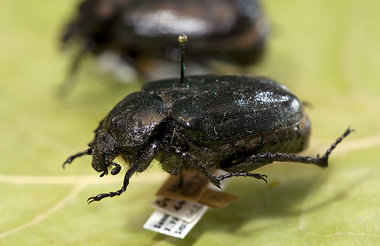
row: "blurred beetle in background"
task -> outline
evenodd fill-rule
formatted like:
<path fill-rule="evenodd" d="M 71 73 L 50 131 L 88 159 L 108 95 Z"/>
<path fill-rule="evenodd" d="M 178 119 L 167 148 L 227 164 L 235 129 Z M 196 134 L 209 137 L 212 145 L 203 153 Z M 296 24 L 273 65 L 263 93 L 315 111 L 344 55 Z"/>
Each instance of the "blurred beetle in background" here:
<path fill-rule="evenodd" d="M 65 27 L 61 40 L 63 48 L 67 48 L 72 43 L 78 43 L 82 46 L 73 61 L 69 70 L 69 76 L 74 76 L 84 55 L 90 53 L 97 56 L 111 51 L 119 56 L 121 60 L 135 68 L 139 75 L 146 76 L 153 66 L 151 61 L 158 60 L 161 64 L 163 60 L 178 62 L 179 49 L 174 37 L 181 33 L 185 33 L 193 38 L 189 46 L 192 51 L 191 56 L 187 57 L 189 64 L 195 63 L 205 68 L 210 68 L 210 62 L 215 60 L 232 63 L 241 66 L 248 66 L 258 61 L 262 55 L 269 28 L 258 2 L 254 0 L 178 0 L 86 0 L 79 5 L 77 16 Z M 172 75 L 165 73 L 165 77 L 175 75 L 175 70 Z"/>

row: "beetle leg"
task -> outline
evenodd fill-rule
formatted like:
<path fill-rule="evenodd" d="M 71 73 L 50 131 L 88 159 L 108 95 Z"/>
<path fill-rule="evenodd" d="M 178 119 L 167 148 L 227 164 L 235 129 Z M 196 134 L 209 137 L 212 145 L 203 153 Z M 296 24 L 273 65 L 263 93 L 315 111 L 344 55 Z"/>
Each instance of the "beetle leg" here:
<path fill-rule="evenodd" d="M 62 168 L 65 168 L 66 164 L 71 164 L 74 159 L 81 156 L 86 155 L 91 155 L 92 153 L 92 149 L 90 148 L 85 151 L 81 152 L 80 152 L 76 154 L 71 156 L 68 158 L 67 159 L 63 164 Z"/>
<path fill-rule="evenodd" d="M 253 170 L 260 167 L 271 163 L 275 161 L 284 162 L 295 162 L 309 164 L 313 164 L 322 167 L 327 167 L 328 163 L 328 158 L 331 153 L 340 142 L 354 130 L 348 128 L 330 147 L 325 153 L 322 157 L 316 156 L 318 157 L 303 156 L 287 153 L 271 153 L 267 152 L 254 155 L 248 157 L 242 161 L 238 163 L 234 164 L 222 169 L 228 171 L 232 171 L 236 170 L 240 168 L 246 171 Z"/>
<path fill-rule="evenodd" d="M 123 185 L 121 189 L 114 192 L 102 193 L 92 197 L 88 198 L 87 202 L 89 204 L 95 201 L 99 201 L 104 198 L 109 197 L 120 196 L 126 189 L 129 183 L 129 180 L 132 176 L 137 170 L 139 166 L 139 163 L 135 163 L 137 164 L 131 166 L 126 173 L 124 177 L 124 180 Z"/>
<path fill-rule="evenodd" d="M 120 196 L 126 189 L 129 184 L 129 180 L 136 171 L 138 171 L 141 166 L 148 166 L 148 165 L 154 158 L 158 151 L 160 147 L 160 143 L 155 141 L 149 146 L 135 163 L 131 164 L 130 168 L 127 171 L 124 177 L 123 186 L 118 190 L 114 192 L 102 193 L 95 196 L 91 197 L 87 200 L 88 204 L 89 204 L 95 201 L 99 201 L 103 199 L 104 198 L 109 197 Z M 116 166 L 111 172 L 111 174 L 113 170 L 117 168 Z M 113 163 L 114 164 L 118 165 L 119 164 Z"/>
<path fill-rule="evenodd" d="M 198 170 L 209 179 L 211 183 L 212 183 L 219 188 L 221 188 L 221 184 L 217 177 L 211 173 L 207 167 L 194 156 L 188 153 L 183 151 L 182 149 L 177 147 L 176 149 L 175 147 L 174 153 L 175 153 L 180 156 L 180 157 L 190 161 L 197 167 L 197 171 Z"/>
<path fill-rule="evenodd" d="M 225 179 L 237 176 L 252 177 L 263 180 L 267 183 L 266 177 L 268 176 L 256 173 L 241 172 L 237 172 L 233 173 L 231 172 L 217 177 L 210 172 L 208 168 L 199 161 L 192 155 L 186 152 L 183 152 L 180 148 L 176 148 L 175 153 L 186 159 L 190 160 L 194 163 L 196 163 L 198 170 L 207 177 L 210 181 L 212 183 L 219 188 L 221 188 L 221 183 L 219 182 Z"/>
<path fill-rule="evenodd" d="M 236 173 L 228 173 L 224 175 L 219 176 L 216 178 L 220 181 L 221 181 L 227 178 L 235 177 L 239 176 L 248 177 L 252 177 L 258 179 L 264 180 L 267 184 L 267 175 L 265 175 L 257 173 L 242 172 L 238 172 Z"/>
<path fill-rule="evenodd" d="M 180 157 L 188 161 L 194 165 L 197 169 L 199 171 L 209 179 L 211 183 L 212 183 L 219 188 L 221 188 L 221 186 L 220 182 L 216 176 L 210 172 L 206 166 L 194 156 L 193 155 L 189 153 L 184 151 L 179 147 L 175 147 L 174 149 L 174 153 L 178 155 Z M 181 177 L 180 179 L 180 184 L 181 182 Z"/>
<path fill-rule="evenodd" d="M 330 147 L 325 153 L 323 157 L 326 161 L 325 166 L 322 167 L 327 167 L 328 162 L 327 164 L 328 157 L 331 153 L 342 140 L 346 137 L 352 132 L 355 130 L 349 127 Z"/>
<path fill-rule="evenodd" d="M 199 165 L 198 167 L 202 174 L 206 175 L 209 179 L 211 183 L 212 183 L 219 188 L 221 188 L 221 184 L 220 181 L 224 180 L 224 179 L 238 176 L 251 177 L 255 177 L 253 178 L 264 180 L 267 184 L 267 175 L 258 174 L 258 173 L 239 172 L 233 173 L 231 172 L 224 175 L 221 175 L 217 177 L 210 172 L 207 168 L 202 165 Z"/>
<path fill-rule="evenodd" d="M 267 161 L 274 162 L 272 161 L 288 162 L 288 161 L 292 162 L 296 162 L 308 164 L 314 164 L 321 167 L 327 167 L 328 165 L 328 158 L 331 153 L 339 143 L 353 131 L 352 129 L 348 128 L 330 147 L 325 153 L 322 157 L 317 156 L 317 157 L 304 156 L 294 155 L 296 154 L 282 153 L 263 153 L 255 155 L 252 156 L 248 158 L 248 162 Z"/>
<path fill-rule="evenodd" d="M 271 163 L 275 161 L 284 162 L 296 162 L 308 164 L 314 164 L 321 167 L 327 167 L 328 162 L 328 158 L 332 151 L 341 141 L 353 131 L 352 129 L 348 128 L 330 147 L 325 153 L 322 157 L 316 156 L 318 157 L 303 156 L 287 153 L 271 153 L 267 152 L 254 155 L 248 157 L 244 160 L 239 163 L 231 165 L 229 168 L 222 168 L 226 170 L 226 171 L 237 170 L 240 168 L 244 170 L 252 170 L 257 168 Z M 236 176 L 254 177 L 258 179 L 261 179 L 267 182 L 266 177 L 268 176 L 255 173 L 241 172 L 231 172 L 216 178 L 220 181 L 224 179 Z"/>
<path fill-rule="evenodd" d="M 65 80 L 64 81 L 60 86 L 59 91 L 59 95 L 62 97 L 66 96 L 67 92 L 74 86 L 77 81 L 75 77 L 76 77 L 77 74 L 83 58 L 90 49 L 90 45 L 89 42 L 85 42 L 79 51 L 71 62 L 68 69 Z"/>
<path fill-rule="evenodd" d="M 210 172 L 206 167 L 201 164 L 198 167 L 202 174 L 204 174 L 210 181 L 210 182 L 216 186 L 221 189 L 221 184 L 220 181 L 222 180 L 218 178 L 220 177 L 217 177 Z"/>
<path fill-rule="evenodd" d="M 182 187 L 184 182 L 182 181 L 184 180 L 182 172 L 179 174 L 179 178 L 178 187 Z"/>

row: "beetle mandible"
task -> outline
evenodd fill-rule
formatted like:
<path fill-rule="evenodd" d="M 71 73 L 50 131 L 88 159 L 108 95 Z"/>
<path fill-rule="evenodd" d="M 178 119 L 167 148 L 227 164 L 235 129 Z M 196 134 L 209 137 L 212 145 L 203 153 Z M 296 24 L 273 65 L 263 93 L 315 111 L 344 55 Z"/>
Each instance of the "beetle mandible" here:
<path fill-rule="evenodd" d="M 89 53 L 99 55 L 106 51 L 112 51 L 117 54 L 128 64 L 134 67 L 140 74 L 145 75 L 152 70 L 151 65 L 147 71 L 145 64 L 155 59 L 177 61 L 179 49 L 173 38 L 180 32 L 185 32 L 193 38 L 189 47 L 193 51 L 187 60 L 206 67 L 211 67 L 209 61 L 216 60 L 228 61 L 242 66 L 255 63 L 262 55 L 269 30 L 269 26 L 264 16 L 262 9 L 256 0 L 167 0 L 85 0 L 79 5 L 77 15 L 66 25 L 61 38 L 61 43 L 64 48 L 70 45 L 73 41 L 79 41 L 81 49 L 73 60 L 69 70 L 69 76 L 75 74 L 84 55 Z"/>
<path fill-rule="evenodd" d="M 125 191 L 133 174 L 145 171 L 153 159 L 157 159 L 165 171 L 173 175 L 180 175 L 183 170 L 190 169 L 197 170 L 208 178 L 210 182 L 219 187 L 221 180 L 237 176 L 252 177 L 266 181 L 267 175 L 249 172 L 275 161 L 284 162 L 295 162 L 327 167 L 330 153 L 352 131 L 349 127 L 331 146 L 322 156 L 314 157 L 295 155 L 307 147 L 310 134 L 310 123 L 302 104 L 285 86 L 263 77 L 249 76 L 229 76 L 217 75 L 183 76 L 184 64 L 181 64 L 181 77 L 177 79 L 167 79 L 155 81 L 145 84 L 141 91 L 130 94 L 120 101 L 99 124 L 94 137 L 87 150 L 71 156 L 65 161 L 64 166 L 81 155 L 92 155 L 92 167 L 103 175 L 108 174 L 108 169 L 112 167 L 111 174 L 116 175 L 121 169 L 119 164 L 112 162 L 117 156 L 121 156 L 130 165 L 124 177 L 123 186 L 115 192 L 103 193 L 89 198 L 88 202 L 98 201 L 106 197 L 118 196 Z M 217 177 L 212 174 L 212 169 L 222 169 L 228 173 Z M 187 40 L 183 37 L 179 39 L 183 42 Z"/>

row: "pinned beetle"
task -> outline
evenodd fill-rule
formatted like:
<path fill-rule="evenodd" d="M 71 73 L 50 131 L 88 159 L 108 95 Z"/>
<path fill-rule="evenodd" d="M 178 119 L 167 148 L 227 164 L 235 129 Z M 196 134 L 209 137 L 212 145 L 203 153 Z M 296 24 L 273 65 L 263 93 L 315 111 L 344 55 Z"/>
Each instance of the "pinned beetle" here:
<path fill-rule="evenodd" d="M 165 171 L 173 175 L 180 175 L 185 169 L 194 169 L 206 176 L 214 185 L 219 186 L 221 180 L 236 176 L 252 177 L 266 181 L 267 175 L 249 172 L 275 161 L 290 161 L 327 167 L 329 154 L 343 138 L 350 134 L 351 129 L 347 129 L 326 152 L 322 157 L 297 156 L 294 153 L 304 150 L 307 146 L 310 134 L 310 123 L 301 102 L 286 87 L 267 78 L 251 76 L 223 76 L 209 75 L 207 76 L 192 76 L 154 81 L 145 85 L 140 92 L 132 93 L 120 101 L 100 123 L 99 127 L 95 130 L 95 137 L 89 145 L 89 149 L 68 158 L 64 164 L 71 163 L 74 158 L 87 154 L 92 156 L 92 165 L 95 170 L 102 173 L 101 176 L 108 173 L 108 169 L 112 167 L 111 174 L 117 174 L 120 170 L 120 165 L 112 161 L 119 155 L 129 164 L 121 189 L 114 192 L 105 193 L 89 198 L 89 202 L 98 201 L 106 197 L 118 196 L 125 191 L 134 172 L 144 172 L 153 159 L 157 159 Z M 221 169 L 229 173 L 219 176 L 212 175 L 212 169 Z"/>
<path fill-rule="evenodd" d="M 80 4 L 77 15 L 66 27 L 62 36 L 61 41 L 64 47 L 68 46 L 71 41 L 80 41 L 82 47 L 72 64 L 70 73 L 74 75 L 84 54 L 91 53 L 97 55 L 107 51 L 112 51 L 120 55 L 123 60 L 133 66 L 142 74 L 146 73 L 144 66 L 151 58 L 177 61 L 179 49 L 173 38 L 183 31 L 192 37 L 192 42 L 189 46 L 193 52 L 188 58 L 198 64 L 207 66 L 209 60 L 217 59 L 243 65 L 249 65 L 257 61 L 262 55 L 268 31 L 268 26 L 257 0 L 169 0 L 85 0 Z"/>

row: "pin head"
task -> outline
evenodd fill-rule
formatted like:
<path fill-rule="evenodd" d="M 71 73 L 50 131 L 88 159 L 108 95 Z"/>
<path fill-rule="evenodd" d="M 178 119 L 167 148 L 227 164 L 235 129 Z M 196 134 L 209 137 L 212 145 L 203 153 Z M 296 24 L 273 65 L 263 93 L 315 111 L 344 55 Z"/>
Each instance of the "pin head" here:
<path fill-rule="evenodd" d="M 184 61 L 185 51 L 185 43 L 186 43 L 188 39 L 186 35 L 184 34 L 179 34 L 177 38 L 180 48 L 180 59 L 181 57 L 180 66 L 180 83 L 183 84 L 184 82 L 184 70 L 186 69 Z"/>
<path fill-rule="evenodd" d="M 188 39 L 187 36 L 184 34 L 179 34 L 177 39 L 179 43 L 182 43 L 180 44 L 185 43 L 189 40 Z"/>

